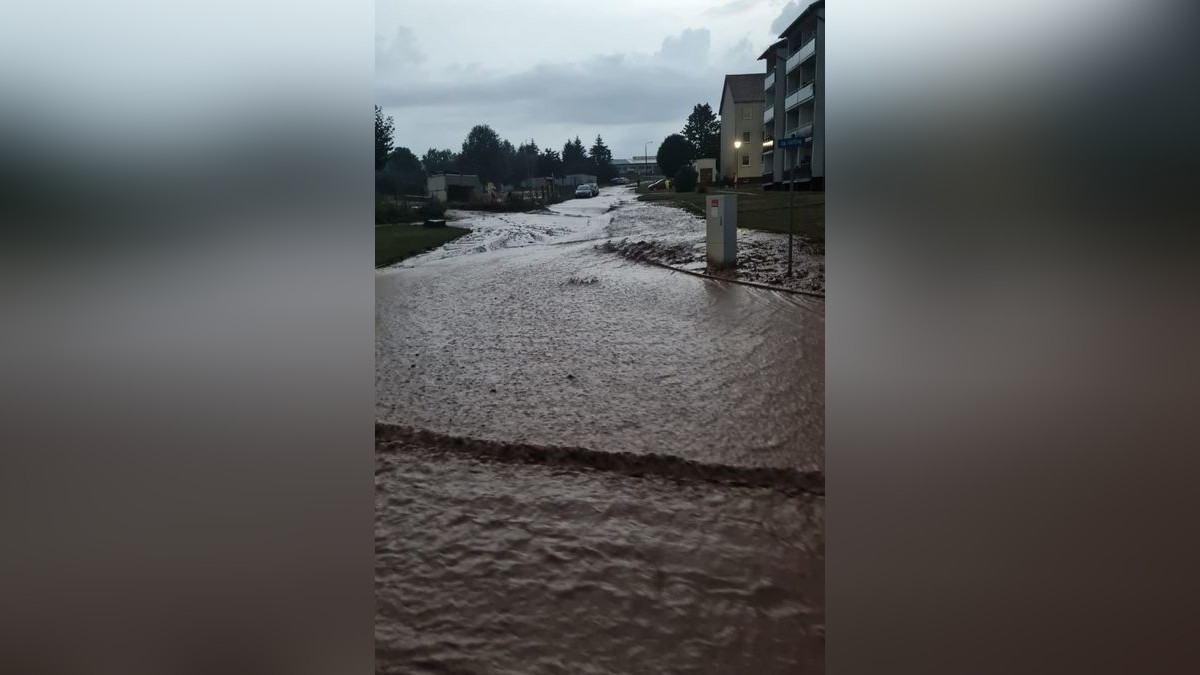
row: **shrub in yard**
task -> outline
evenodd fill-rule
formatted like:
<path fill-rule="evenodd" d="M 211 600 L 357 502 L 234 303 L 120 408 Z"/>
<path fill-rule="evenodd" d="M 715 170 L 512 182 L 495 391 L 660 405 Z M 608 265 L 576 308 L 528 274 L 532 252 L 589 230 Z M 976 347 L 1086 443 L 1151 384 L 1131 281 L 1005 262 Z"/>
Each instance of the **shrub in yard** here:
<path fill-rule="evenodd" d="M 674 178 L 674 187 L 676 192 L 691 192 L 696 190 L 698 177 L 697 172 L 690 166 L 684 166 L 678 170 Z"/>
<path fill-rule="evenodd" d="M 441 202 L 436 199 L 431 199 L 426 202 L 418 209 L 418 213 L 421 219 L 438 218 L 444 217 L 446 210 L 446 206 Z"/>
<path fill-rule="evenodd" d="M 403 206 L 395 203 L 381 202 L 377 202 L 375 213 L 375 224 L 384 224 L 408 222 L 414 219 L 411 211 Z"/>

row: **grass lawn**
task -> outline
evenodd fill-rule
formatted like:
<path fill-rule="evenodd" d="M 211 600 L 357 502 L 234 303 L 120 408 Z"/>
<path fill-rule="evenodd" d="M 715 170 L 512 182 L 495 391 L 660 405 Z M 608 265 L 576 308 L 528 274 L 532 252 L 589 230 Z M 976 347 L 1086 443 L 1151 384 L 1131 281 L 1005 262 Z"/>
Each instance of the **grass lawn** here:
<path fill-rule="evenodd" d="M 401 224 L 376 225 L 375 232 L 375 264 L 376 268 L 396 263 L 407 258 L 434 248 L 469 233 L 469 229 L 450 226 L 438 228 L 429 228 L 419 225 Z"/>
<path fill-rule="evenodd" d="M 787 233 L 789 225 L 789 193 L 785 191 L 763 191 L 759 186 L 747 186 L 736 189 L 709 189 L 708 194 L 695 193 L 649 192 L 640 194 L 638 200 L 665 203 L 683 208 L 699 216 L 704 216 L 704 199 L 715 194 L 736 192 L 738 199 L 738 227 L 782 233 Z M 794 193 L 795 232 L 824 242 L 825 196 L 824 191 L 798 191 Z"/>

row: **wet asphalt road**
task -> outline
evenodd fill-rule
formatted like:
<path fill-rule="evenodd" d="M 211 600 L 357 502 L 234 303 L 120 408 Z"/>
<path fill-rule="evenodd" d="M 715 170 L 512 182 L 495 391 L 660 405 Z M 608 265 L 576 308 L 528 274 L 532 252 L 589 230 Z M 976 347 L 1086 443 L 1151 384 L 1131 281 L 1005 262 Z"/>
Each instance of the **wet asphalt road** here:
<path fill-rule="evenodd" d="M 558 204 L 556 213 L 472 215 L 473 234 L 376 275 L 377 420 L 454 436 L 586 449 L 575 466 L 499 462 L 438 440 L 376 442 L 376 670 L 387 673 L 725 673 L 822 672 L 824 637 L 824 497 L 709 483 L 692 476 L 630 475 L 587 465 L 588 453 L 649 453 L 683 458 L 707 466 L 765 467 L 812 472 L 823 468 L 824 310 L 820 300 L 701 279 L 631 262 L 593 248 L 608 237 L 676 237 L 695 225 L 683 211 L 633 202 L 628 190 L 607 188 L 601 197 Z"/>

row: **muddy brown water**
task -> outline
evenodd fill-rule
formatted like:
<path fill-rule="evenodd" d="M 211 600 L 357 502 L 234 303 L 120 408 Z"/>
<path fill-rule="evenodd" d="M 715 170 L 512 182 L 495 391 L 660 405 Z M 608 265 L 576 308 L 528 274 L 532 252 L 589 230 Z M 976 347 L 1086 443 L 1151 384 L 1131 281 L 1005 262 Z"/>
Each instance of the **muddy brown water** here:
<path fill-rule="evenodd" d="M 819 672 L 823 663 L 824 310 L 822 301 L 679 275 L 594 250 L 595 242 L 648 230 L 670 231 L 676 210 L 624 203 L 619 190 L 598 198 L 567 203 L 555 214 L 502 214 L 470 223 L 477 231 L 453 246 L 377 274 L 376 653 L 379 672 L 549 673 L 712 672 Z"/>

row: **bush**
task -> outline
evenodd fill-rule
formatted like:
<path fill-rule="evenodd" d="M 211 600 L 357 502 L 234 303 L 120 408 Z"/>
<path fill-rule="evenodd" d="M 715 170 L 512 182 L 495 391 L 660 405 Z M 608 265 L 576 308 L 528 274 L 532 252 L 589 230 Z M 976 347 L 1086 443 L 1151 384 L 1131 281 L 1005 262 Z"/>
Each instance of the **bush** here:
<path fill-rule="evenodd" d="M 690 166 L 684 166 L 675 174 L 674 181 L 674 187 L 676 192 L 691 192 L 696 190 L 698 178 L 697 172 Z"/>
<path fill-rule="evenodd" d="M 444 217 L 446 210 L 446 206 L 441 202 L 436 199 L 430 199 L 423 204 L 418 210 L 418 214 L 421 219 L 438 218 Z"/>
<path fill-rule="evenodd" d="M 697 185 L 696 190 L 697 193 L 702 194 L 706 194 L 707 190 L 706 186 L 702 185 Z"/>

